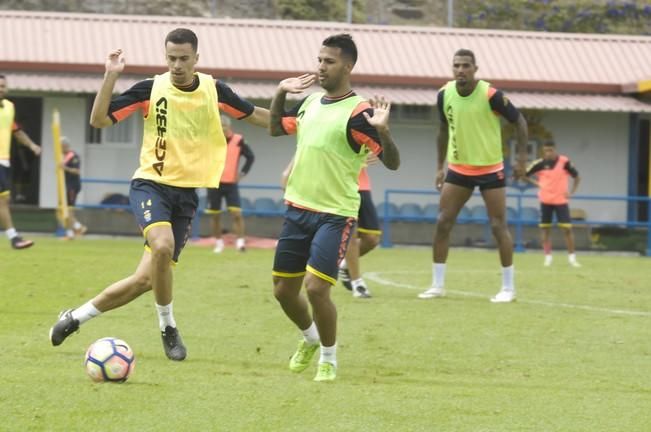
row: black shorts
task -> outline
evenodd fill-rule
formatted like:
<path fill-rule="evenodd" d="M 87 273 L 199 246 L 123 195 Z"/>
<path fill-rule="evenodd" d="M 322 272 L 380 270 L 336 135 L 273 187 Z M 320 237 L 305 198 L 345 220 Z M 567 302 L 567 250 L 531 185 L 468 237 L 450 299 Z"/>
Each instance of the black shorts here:
<path fill-rule="evenodd" d="M 559 227 L 563 227 L 568 228 L 572 226 L 571 221 L 570 212 L 568 204 L 555 205 L 551 204 L 547 204 L 541 203 L 540 210 L 541 208 L 541 221 L 539 225 L 542 228 L 547 228 L 552 226 L 552 221 L 553 215 L 555 212 L 557 222 Z"/>
<path fill-rule="evenodd" d="M 11 190 L 11 171 L 10 167 L 7 167 L 3 165 L 0 165 L 0 196 L 5 195 L 9 195 Z"/>
<path fill-rule="evenodd" d="M 371 192 L 366 190 L 362 191 L 359 191 L 361 201 L 358 214 L 358 232 L 372 234 L 380 235 L 381 231 L 377 214 L 372 198 Z"/>
<path fill-rule="evenodd" d="M 478 186 L 480 190 L 502 188 L 506 187 L 506 182 L 505 175 L 503 170 L 493 173 L 475 176 L 470 176 L 458 173 L 450 169 L 448 169 L 445 182 L 473 190 Z"/>
<path fill-rule="evenodd" d="M 171 225 L 175 243 L 172 261 L 176 262 L 191 233 L 191 224 L 198 205 L 198 198 L 194 188 L 182 188 L 160 184 L 152 181 L 134 178 L 131 182 L 129 196 L 131 208 L 145 237 L 148 230 L 154 226 Z M 147 241 L 144 245 L 148 248 Z"/>
<path fill-rule="evenodd" d="M 231 211 L 241 211 L 241 202 L 238 185 L 233 183 L 223 183 L 217 188 L 211 188 L 206 191 L 208 191 L 207 196 L 208 200 L 206 208 L 206 213 L 220 213 L 222 210 L 222 200 L 225 199 L 227 209 Z"/>
<path fill-rule="evenodd" d="M 80 191 L 80 189 L 68 189 L 67 192 L 66 196 L 67 200 L 67 205 L 70 206 L 75 206 L 78 195 Z"/>
<path fill-rule="evenodd" d="M 272 275 L 286 278 L 303 277 L 307 271 L 334 285 L 337 279 L 340 261 L 344 258 L 355 222 L 354 218 L 315 212 L 294 207 L 289 205 L 285 214 L 285 218 L 276 249 Z"/>

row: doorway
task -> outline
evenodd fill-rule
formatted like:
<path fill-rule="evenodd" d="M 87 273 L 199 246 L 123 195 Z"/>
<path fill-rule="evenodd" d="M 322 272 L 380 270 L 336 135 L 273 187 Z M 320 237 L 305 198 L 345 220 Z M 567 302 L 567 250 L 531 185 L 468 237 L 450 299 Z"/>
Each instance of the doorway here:
<path fill-rule="evenodd" d="M 13 203 L 22 204 L 38 205 L 39 201 L 40 171 L 40 158 L 35 156 L 31 150 L 13 140 L 11 151 L 12 191 L 11 195 Z M 37 145 L 41 145 L 42 108 L 43 103 L 41 98 L 29 97 L 10 97 L 15 106 L 15 121 L 18 125 Z"/>

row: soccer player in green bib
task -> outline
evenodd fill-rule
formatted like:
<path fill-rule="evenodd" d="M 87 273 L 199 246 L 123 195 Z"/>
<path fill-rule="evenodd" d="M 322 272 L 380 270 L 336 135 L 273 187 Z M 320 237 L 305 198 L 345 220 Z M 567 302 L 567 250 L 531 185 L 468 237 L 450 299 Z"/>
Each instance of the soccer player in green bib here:
<path fill-rule="evenodd" d="M 153 291 L 165 355 L 171 360 L 180 361 L 186 358 L 187 351 L 176 325 L 172 305 L 172 265 L 177 262 L 191 231 L 191 223 L 198 205 L 197 188 L 217 188 L 226 158 L 226 142 L 220 119 L 220 111 L 224 111 L 237 118 L 261 127 L 268 127 L 269 113 L 267 109 L 257 107 L 239 97 L 225 84 L 206 74 L 195 72 L 195 66 L 199 60 L 197 35 L 189 29 L 179 28 L 170 32 L 165 39 L 165 50 L 168 72 L 137 83 L 119 96 L 112 98 L 114 86 L 125 65 L 121 49 L 110 53 L 105 65 L 105 74 L 101 89 L 96 96 L 91 113 L 91 124 L 96 127 L 110 126 L 139 111 L 145 119 L 139 167 L 132 178 L 129 196 L 131 208 L 145 238 L 145 250 L 134 273 L 110 285 L 92 299 L 76 308 L 65 310 L 50 331 L 50 341 L 55 346 L 59 345 L 82 324 L 103 313 L 127 304 L 147 291 Z"/>
<path fill-rule="evenodd" d="M 292 372 L 301 372 L 307 368 L 320 346 L 320 354 L 315 381 L 330 381 L 335 379 L 337 370 L 336 350 L 337 310 L 330 297 L 331 287 L 336 283 L 339 263 L 344 257 L 359 209 L 358 177 L 370 151 L 376 154 L 387 168 L 395 171 L 400 165 L 399 153 L 389 131 L 390 104 L 382 98 L 369 103 L 354 93 L 351 87 L 350 76 L 357 59 L 357 49 L 351 35 L 337 34 L 325 39 L 319 52 L 317 76 L 309 74 L 281 81 L 271 104 L 270 134 L 274 136 L 297 133 L 297 145 L 293 167 L 288 179 L 285 196 L 288 207 L 276 250 L 273 268 L 274 294 L 286 315 L 304 333 L 296 351 L 290 359 L 289 367 Z M 287 93 L 300 93 L 310 87 L 317 78 L 324 91 L 310 94 L 289 111 L 283 110 Z M 304 283 L 307 297 L 300 293 Z"/>
<path fill-rule="evenodd" d="M 439 213 L 433 243 L 433 278 L 431 287 L 419 295 L 422 300 L 445 296 L 444 280 L 451 230 L 461 209 L 472 195 L 474 188 L 478 187 L 486 206 L 492 232 L 497 242 L 502 270 L 502 282 L 500 291 L 490 301 L 497 303 L 507 303 L 515 300 L 513 256 L 513 243 L 507 226 L 505 180 L 501 132 L 500 115 L 510 122 L 517 124 L 517 165 L 513 173 L 519 177 L 524 174 L 526 161 L 526 146 L 528 139 L 527 125 L 525 119 L 501 91 L 497 90 L 486 81 L 474 79 L 478 69 L 473 51 L 462 49 L 453 54 L 453 68 L 454 80 L 447 83 L 438 93 L 437 104 L 441 121 L 437 142 L 438 152 L 436 187 L 441 191 Z M 448 166 L 447 175 L 444 166 L 447 157 Z"/>

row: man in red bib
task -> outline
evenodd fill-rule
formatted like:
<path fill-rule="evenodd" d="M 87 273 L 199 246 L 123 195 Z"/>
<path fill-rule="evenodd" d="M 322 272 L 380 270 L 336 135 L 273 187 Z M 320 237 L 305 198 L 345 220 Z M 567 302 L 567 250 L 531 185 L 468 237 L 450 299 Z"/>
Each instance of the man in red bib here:
<path fill-rule="evenodd" d="M 550 266 L 552 262 L 550 231 L 552 224 L 552 217 L 555 212 L 558 226 L 563 230 L 567 246 L 569 264 L 574 267 L 581 267 L 576 258 L 573 233 L 568 202 L 569 197 L 575 193 L 580 183 L 580 178 L 578 172 L 566 155 L 557 154 L 554 141 L 548 141 L 543 144 L 543 158 L 534 161 L 526 171 L 527 181 L 539 188 L 538 194 L 541 205 L 541 216 L 542 242 L 545 255 L 544 266 Z M 572 188 L 568 192 L 569 177 L 574 178 Z M 532 179 L 531 176 L 537 176 L 537 181 Z"/>

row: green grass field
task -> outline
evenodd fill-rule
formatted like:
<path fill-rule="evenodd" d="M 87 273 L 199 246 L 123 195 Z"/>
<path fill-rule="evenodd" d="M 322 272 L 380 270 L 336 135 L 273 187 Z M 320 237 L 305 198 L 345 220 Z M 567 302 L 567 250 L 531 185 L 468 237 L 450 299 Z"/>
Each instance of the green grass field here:
<path fill-rule="evenodd" d="M 430 283 L 431 259 L 429 249 L 377 249 L 362 261 L 374 299 L 358 301 L 339 285 L 332 292 L 339 311 L 338 378 L 334 383 L 313 383 L 316 364 L 301 374 L 290 373 L 286 362 L 300 338 L 272 296 L 270 271 L 273 251 L 252 249 L 242 256 L 229 249 L 219 257 L 206 248 L 188 245 L 175 272 L 175 316 L 188 348 L 188 360 L 178 363 L 167 360 L 162 349 L 152 295 L 148 293 L 133 303 L 91 321 L 59 347 L 49 346 L 48 331 L 60 310 L 83 303 L 108 284 L 131 273 L 142 252 L 140 239 L 86 239 L 69 243 L 50 238 L 38 238 L 35 248 L 14 253 L 4 244 L 0 250 L 0 430 L 15 431 L 126 431 L 515 431 L 651 431 L 651 258 L 578 255 L 584 268 L 572 270 L 559 250 L 553 268 L 542 268 L 540 253 L 516 255 L 518 303 L 494 305 L 487 300 L 499 287 L 500 275 L 496 252 L 451 250 L 448 268 L 448 298 L 423 302 L 415 295 Z M 133 347 L 137 358 L 136 371 L 126 384 L 93 384 L 81 366 L 86 347 L 105 335 L 123 338 Z"/>

